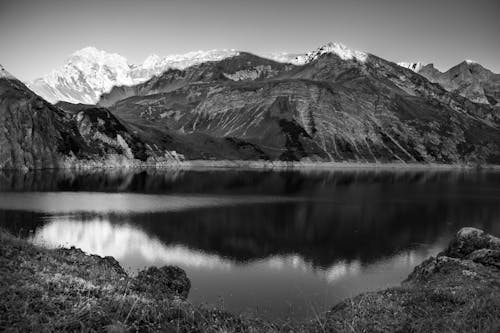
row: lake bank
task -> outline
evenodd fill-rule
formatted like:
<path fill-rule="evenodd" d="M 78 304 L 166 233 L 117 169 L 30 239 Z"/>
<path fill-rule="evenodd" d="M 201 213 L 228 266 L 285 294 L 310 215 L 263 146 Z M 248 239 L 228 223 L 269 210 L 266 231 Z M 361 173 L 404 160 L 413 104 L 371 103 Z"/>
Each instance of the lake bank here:
<path fill-rule="evenodd" d="M 202 170 L 219 169 L 264 170 L 347 170 L 351 169 L 384 170 L 469 170 L 477 169 L 496 170 L 500 170 L 500 165 L 475 163 L 462 163 L 456 164 L 433 163 L 381 162 L 376 163 L 372 162 L 326 161 L 311 161 L 307 160 L 297 161 L 265 160 L 185 160 L 169 158 L 163 158 L 149 159 L 145 161 L 135 159 L 131 159 L 117 155 L 110 155 L 105 158 L 90 160 L 85 160 L 69 158 L 62 159 L 57 163 L 57 167 L 48 169 L 86 170 L 93 169 L 157 169 L 161 170 L 166 169 Z M 1 170 L 19 170 L 23 171 L 44 170 L 44 169 L 8 169 Z"/>
<path fill-rule="evenodd" d="M 459 332 L 492 332 L 500 328 L 500 240 L 474 229 L 468 228 L 461 230 L 445 251 L 435 258 L 430 258 L 415 269 L 401 286 L 377 292 L 366 293 L 339 303 L 328 312 L 301 324 L 274 323 L 256 318 L 247 318 L 235 316 L 218 309 L 209 309 L 193 305 L 185 300 L 191 286 L 183 270 L 174 268 L 150 269 L 140 272 L 137 277 L 129 277 L 112 257 L 90 256 L 75 248 L 50 250 L 39 247 L 14 237 L 4 231 L 0 232 L 0 256 L 3 277 L 0 291 L 3 302 L 0 329 L 35 330 L 41 328 L 48 330 L 81 330 L 90 329 L 123 332 L 134 330 L 183 332 L 284 331 L 338 331 L 342 332 L 373 331 L 387 332 L 400 331 L 428 332 L 449 329 Z"/>

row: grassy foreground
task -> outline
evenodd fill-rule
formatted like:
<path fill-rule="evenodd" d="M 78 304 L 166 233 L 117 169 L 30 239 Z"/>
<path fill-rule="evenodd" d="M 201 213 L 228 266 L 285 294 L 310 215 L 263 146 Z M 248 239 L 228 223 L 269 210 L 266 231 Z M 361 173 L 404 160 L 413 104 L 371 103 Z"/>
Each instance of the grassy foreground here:
<path fill-rule="evenodd" d="M 35 246 L 0 230 L 0 331 L 15 332 L 21 331 L 48 332 L 68 331 L 87 332 L 336 332 L 500 332 L 500 240 L 476 229 L 466 228 L 461 230 L 443 253 L 422 263 L 399 287 L 361 295 L 335 305 L 330 311 L 302 324 L 273 323 L 262 320 L 239 317 L 216 309 L 209 309 L 191 305 L 186 299 L 190 286 L 189 280 L 181 269 L 175 267 L 151 268 L 140 272 L 137 277 L 129 277 L 114 258 L 88 255 L 76 248 L 49 250 Z"/>

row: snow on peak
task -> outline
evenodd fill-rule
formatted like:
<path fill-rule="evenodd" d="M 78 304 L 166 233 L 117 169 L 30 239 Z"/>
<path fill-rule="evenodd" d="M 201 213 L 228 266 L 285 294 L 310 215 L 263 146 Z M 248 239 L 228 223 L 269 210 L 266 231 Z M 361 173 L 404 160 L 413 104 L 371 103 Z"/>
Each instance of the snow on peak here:
<path fill-rule="evenodd" d="M 306 54 L 298 53 L 292 53 L 281 51 L 283 52 L 273 52 L 261 53 L 257 53 L 258 56 L 275 61 L 280 63 L 299 64 L 298 61 L 299 58 L 303 58 Z"/>
<path fill-rule="evenodd" d="M 141 66 L 145 69 L 153 68 L 159 64 L 162 60 L 163 59 L 159 56 L 155 54 L 152 54 L 147 57 Z"/>
<path fill-rule="evenodd" d="M 399 66 L 407 68 L 413 71 L 418 73 L 425 65 L 424 63 L 420 62 L 400 62 L 396 64 L 400 65 Z"/>
<path fill-rule="evenodd" d="M 236 50 L 231 49 L 229 50 L 219 50 L 199 51 L 195 51 L 184 54 L 180 54 L 170 55 L 163 57 L 154 54 L 147 57 L 145 61 L 140 65 L 134 66 L 130 73 L 131 77 L 138 82 L 143 82 L 170 69 L 180 69 L 180 70 L 209 61 L 216 61 L 240 54 Z"/>
<path fill-rule="evenodd" d="M 89 46 L 75 52 L 69 57 L 68 62 L 76 62 L 81 61 L 94 62 L 98 64 L 103 64 L 114 65 L 119 64 L 128 66 L 127 59 L 119 54 L 113 53 L 109 53 L 103 50 L 100 50 L 94 47 Z"/>
<path fill-rule="evenodd" d="M 479 63 L 473 60 L 467 59 L 466 58 L 465 62 L 470 65 L 474 64 L 478 64 Z"/>
<path fill-rule="evenodd" d="M 296 62 L 299 64 L 303 64 L 308 63 L 317 59 L 324 54 L 335 54 L 339 57 L 344 60 L 356 60 L 361 62 L 365 62 L 368 58 L 368 54 L 364 52 L 351 49 L 341 43 L 335 43 L 331 42 L 326 44 L 311 52 L 309 52 L 304 56 L 299 56 Z"/>

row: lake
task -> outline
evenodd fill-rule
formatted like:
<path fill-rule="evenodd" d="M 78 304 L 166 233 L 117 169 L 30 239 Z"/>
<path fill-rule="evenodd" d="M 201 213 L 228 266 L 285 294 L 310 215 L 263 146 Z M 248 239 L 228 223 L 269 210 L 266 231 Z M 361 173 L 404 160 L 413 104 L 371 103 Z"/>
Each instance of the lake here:
<path fill-rule="evenodd" d="M 452 170 L 347 170 L 248 171 L 220 170 L 83 171 L 44 171 L 30 173 L 0 172 L 0 225 L 17 235 L 48 247 L 76 246 L 89 253 L 115 257 L 131 275 L 147 266 L 177 265 L 186 271 L 192 283 L 189 299 L 192 303 L 213 305 L 236 313 L 254 314 L 272 319 L 307 318 L 326 310 L 340 300 L 360 293 L 397 285 L 423 260 L 440 252 L 458 229 L 464 226 L 477 227 L 496 235 L 500 235 L 500 173 L 492 171 Z"/>

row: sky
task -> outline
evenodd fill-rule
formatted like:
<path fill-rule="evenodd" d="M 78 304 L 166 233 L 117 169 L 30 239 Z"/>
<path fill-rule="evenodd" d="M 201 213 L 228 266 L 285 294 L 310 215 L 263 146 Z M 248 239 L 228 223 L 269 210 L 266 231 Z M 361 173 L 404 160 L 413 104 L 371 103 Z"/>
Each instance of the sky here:
<path fill-rule="evenodd" d="M 259 53 L 282 51 L 302 53 L 312 50 L 330 41 L 343 43 L 351 48 L 369 52 L 392 61 L 420 61 L 433 64 L 443 71 L 466 59 L 473 60 L 500 74 L 500 0 L 411 0 L 166 0 L 0 0 L 0 63 L 10 72 L 22 80 L 29 81 L 62 66 L 69 55 L 88 45 L 125 56 L 131 63 L 141 63 L 152 52 L 159 55 L 180 54 L 196 50 L 235 49 Z"/>

